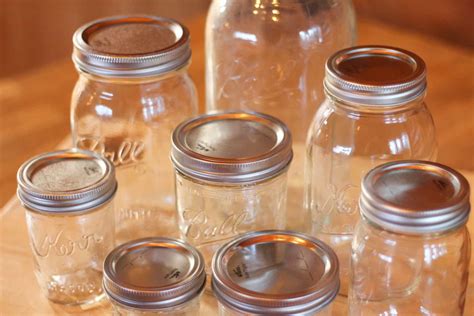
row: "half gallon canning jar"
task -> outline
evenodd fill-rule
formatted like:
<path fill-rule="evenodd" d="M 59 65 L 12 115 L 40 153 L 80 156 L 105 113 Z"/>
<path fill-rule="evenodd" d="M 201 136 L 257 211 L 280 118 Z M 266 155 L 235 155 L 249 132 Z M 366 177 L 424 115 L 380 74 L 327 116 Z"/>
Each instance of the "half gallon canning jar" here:
<path fill-rule="evenodd" d="M 306 135 L 314 114 L 324 98 L 322 83 L 324 76 L 324 64 L 327 58 L 336 51 L 354 44 L 355 38 L 355 17 L 351 0 L 213 0 L 209 10 L 206 25 L 206 103 L 207 111 L 239 110 L 251 110 L 269 114 L 278 118 L 287 124 L 293 136 L 294 160 L 289 170 L 288 197 L 288 215 L 292 219 L 286 223 L 290 229 L 302 230 L 308 227 L 309 220 L 303 214 L 303 170 Z"/>
<path fill-rule="evenodd" d="M 212 287 L 218 302 L 220 316 L 282 315 L 321 316 L 332 316 L 332 303 L 337 295 L 339 288 L 338 262 L 335 253 L 324 243 L 307 235 L 289 231 L 270 230 L 266 231 L 251 232 L 238 237 L 221 247 L 216 253 L 212 262 Z"/>
<path fill-rule="evenodd" d="M 196 247 L 202 252 L 208 267 L 212 256 L 219 246 L 236 235 L 249 231 L 264 229 L 282 229 L 285 225 L 285 216 L 287 185 L 287 170 L 292 158 L 291 136 L 286 126 L 276 118 L 256 112 L 227 112 L 216 114 L 199 116 L 184 122 L 177 127 L 173 134 L 173 147 L 171 157 L 175 166 L 177 210 L 181 237 Z"/>
<path fill-rule="evenodd" d="M 466 293 L 471 250 L 469 234 L 466 225 L 470 211 L 468 182 L 462 175 L 450 168 L 439 164 L 420 161 L 402 161 L 384 164 L 370 171 L 363 180 L 360 207 L 362 218 L 356 230 L 352 247 L 352 286 L 349 299 L 350 315 L 463 315 Z"/>
<path fill-rule="evenodd" d="M 117 176 L 120 186 L 116 201 L 117 238 L 119 242 L 151 235 L 172 235 L 177 233 L 174 206 L 173 168 L 169 159 L 171 133 L 179 122 L 197 113 L 197 99 L 194 85 L 187 72 L 191 55 L 188 30 L 176 21 L 159 17 L 141 16 L 125 16 L 108 18 L 91 22 L 78 29 L 73 37 L 74 47 L 73 60 L 80 75 L 72 96 L 71 115 L 72 134 L 74 146 L 99 152 L 113 162 L 117 170 Z"/>
<path fill-rule="evenodd" d="M 112 202 L 117 186 L 113 166 L 108 160 L 93 152 L 78 150 L 68 150 L 47 153 L 36 156 L 24 163 L 18 171 L 18 196 L 26 211 L 26 222 L 35 264 L 35 274 L 41 289 L 49 300 L 55 303 L 86 309 L 93 306 L 104 297 L 102 289 L 102 268 L 105 257 L 114 248 L 114 211 Z"/>
<path fill-rule="evenodd" d="M 349 272 L 350 250 L 353 232 L 359 217 L 358 201 L 360 193 L 360 182 L 365 173 L 378 164 L 392 160 L 409 159 L 434 160 L 437 154 L 437 145 L 433 120 L 424 100 L 426 88 L 426 71 L 424 61 L 413 53 L 397 48 L 374 46 L 348 48 L 337 53 L 327 60 L 324 86 L 327 97 L 317 113 L 308 134 L 305 173 L 305 206 L 312 218 L 312 234 L 329 244 L 335 251 L 339 257 L 341 276 L 341 294 L 347 295 Z"/>
<path fill-rule="evenodd" d="M 131 241 L 119 246 L 108 255 L 104 264 L 104 289 L 112 304 L 115 315 L 140 316 L 154 315 L 181 316 L 192 316 L 199 315 L 199 301 L 206 282 L 206 276 L 203 257 L 198 251 L 188 244 L 179 240 L 161 237 L 152 237 Z"/>

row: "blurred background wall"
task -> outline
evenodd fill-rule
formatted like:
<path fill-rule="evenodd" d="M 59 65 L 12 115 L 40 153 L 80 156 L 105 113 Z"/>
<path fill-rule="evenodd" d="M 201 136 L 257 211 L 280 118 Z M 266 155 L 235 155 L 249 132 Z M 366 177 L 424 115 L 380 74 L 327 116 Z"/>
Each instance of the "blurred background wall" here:
<path fill-rule="evenodd" d="M 196 15 L 205 14 L 211 0 L 0 0 L 0 78 L 15 75 L 44 65 L 58 59 L 68 58 L 72 49 L 71 37 L 75 29 L 84 23 L 93 19 L 109 15 L 140 13 L 173 17 L 185 23 Z M 474 0 L 353 0 L 358 16 L 372 18 L 401 27 L 428 34 L 465 47 L 474 48 Z"/>

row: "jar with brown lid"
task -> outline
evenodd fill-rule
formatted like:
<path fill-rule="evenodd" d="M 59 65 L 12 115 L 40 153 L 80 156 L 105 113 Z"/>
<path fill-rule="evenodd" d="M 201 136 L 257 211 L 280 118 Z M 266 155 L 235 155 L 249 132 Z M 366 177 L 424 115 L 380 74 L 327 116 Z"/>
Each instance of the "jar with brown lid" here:
<path fill-rule="evenodd" d="M 177 232 L 174 210 L 173 169 L 168 154 L 170 150 L 170 135 L 175 126 L 184 119 L 197 113 L 197 100 L 195 87 L 187 72 L 191 56 L 189 32 L 185 26 L 171 19 L 149 16 L 121 16 L 97 20 L 80 27 L 73 36 L 74 47 L 73 60 L 79 73 L 79 78 L 73 93 L 71 107 L 71 123 L 73 142 L 75 146 L 98 152 L 113 162 L 117 171 L 117 178 L 121 185 L 117 195 L 116 204 L 117 240 L 121 242 L 151 235 L 172 235 Z"/>

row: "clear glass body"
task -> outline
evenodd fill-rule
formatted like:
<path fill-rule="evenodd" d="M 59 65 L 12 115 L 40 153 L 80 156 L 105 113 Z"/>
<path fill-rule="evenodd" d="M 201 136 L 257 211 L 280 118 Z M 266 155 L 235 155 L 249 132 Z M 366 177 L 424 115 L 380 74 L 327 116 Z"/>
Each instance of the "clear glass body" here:
<path fill-rule="evenodd" d="M 207 271 L 210 271 L 210 263 L 213 255 L 220 246 L 231 238 L 244 232 L 268 229 L 282 229 L 285 225 L 285 215 L 287 184 L 287 174 L 286 170 L 278 175 L 269 179 L 257 182 L 240 184 L 204 182 L 184 175 L 176 171 L 176 191 L 178 220 L 181 237 L 200 251 L 205 258 Z"/>
<path fill-rule="evenodd" d="M 311 215 L 311 233 L 332 247 L 338 256 L 340 264 L 341 294 L 347 295 L 349 275 L 351 241 L 355 225 L 359 218 L 358 200 L 360 193 L 360 184 L 365 173 L 377 165 L 393 160 L 408 159 L 435 160 L 437 155 L 437 147 L 434 124 L 431 115 L 421 97 L 409 103 L 390 108 L 379 106 L 367 106 L 342 103 L 328 97 L 317 112 L 308 135 L 305 170 L 305 207 Z"/>
<path fill-rule="evenodd" d="M 28 229 L 30 245 L 32 250 L 35 264 L 35 274 L 41 289 L 49 300 L 55 303 L 72 306 L 79 305 L 83 306 L 95 304 L 103 298 L 102 279 L 103 263 L 107 255 L 114 247 L 114 204 L 110 202 L 93 210 L 77 213 L 42 213 L 26 208 L 26 221 Z"/>
<path fill-rule="evenodd" d="M 177 236 L 173 175 L 173 168 L 169 158 L 171 132 L 180 122 L 189 117 L 197 114 L 197 98 L 195 88 L 185 68 L 156 77 L 132 79 L 96 77 L 82 72 L 73 92 L 71 111 L 71 125 L 74 146 L 98 152 L 111 160 L 116 168 L 116 175 L 119 186 L 116 198 L 116 227 L 118 244 L 129 240 L 154 235 Z"/>
<path fill-rule="evenodd" d="M 221 316 L 250 316 L 263 315 L 261 314 L 257 314 L 249 313 L 230 308 L 230 307 L 224 304 L 219 301 L 218 304 L 218 315 Z M 304 316 L 311 316 L 315 315 L 320 316 L 331 316 L 332 314 L 332 307 L 332 303 L 317 312 L 302 313 L 297 315 Z"/>
<path fill-rule="evenodd" d="M 153 310 L 147 309 L 139 309 L 126 306 L 117 302 L 112 299 L 110 300 L 112 305 L 113 310 L 112 314 L 116 316 L 152 316 L 156 315 L 171 316 L 194 316 L 199 315 L 200 305 L 200 295 L 199 295 L 186 302 L 179 305 L 167 308 Z"/>
<path fill-rule="evenodd" d="M 463 315 L 463 311 L 466 293 L 470 255 L 470 240 L 467 228 L 463 227 L 442 234 L 426 235 L 408 235 L 392 233 L 370 223 L 366 219 L 362 219 L 358 225 L 354 237 L 352 248 L 352 286 L 349 297 L 350 315 L 451 315 L 455 316 Z"/>
<path fill-rule="evenodd" d="M 213 0 L 208 14 L 206 28 L 206 101 L 207 111 L 237 109 L 258 111 L 275 116 L 287 124 L 292 133 L 294 158 L 289 173 L 289 187 L 288 212 L 300 214 L 287 224 L 289 229 L 305 230 L 309 221 L 303 214 L 303 174 L 305 143 L 307 132 L 314 114 L 324 98 L 322 82 L 324 77 L 324 67 L 326 59 L 335 52 L 345 47 L 351 46 L 355 41 L 355 17 L 351 0 Z"/>

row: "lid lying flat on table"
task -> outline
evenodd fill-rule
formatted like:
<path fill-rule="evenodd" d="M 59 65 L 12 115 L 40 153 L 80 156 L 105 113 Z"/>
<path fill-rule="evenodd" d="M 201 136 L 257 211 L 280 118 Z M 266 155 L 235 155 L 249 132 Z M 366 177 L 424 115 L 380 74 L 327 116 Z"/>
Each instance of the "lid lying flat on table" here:
<path fill-rule="evenodd" d="M 118 77 L 141 77 L 159 75 L 179 68 L 187 64 L 191 56 L 191 52 L 189 40 L 189 33 L 186 27 L 174 20 L 162 17 L 146 16 L 118 16 L 101 19 L 88 23 L 77 30 L 73 37 L 74 50 L 72 58 L 75 64 L 81 71 L 98 75 Z"/>
<path fill-rule="evenodd" d="M 104 289 L 111 299 L 128 306 L 143 309 L 157 309 L 166 308 L 178 305 L 192 299 L 201 293 L 205 286 L 206 276 L 203 257 L 199 252 L 188 244 L 179 240 L 159 237 L 152 237 L 131 241 L 116 248 L 107 256 L 104 265 Z"/>
<path fill-rule="evenodd" d="M 174 130 L 172 140 L 173 144 L 171 157 L 176 169 L 185 174 L 195 178 L 218 182 L 244 182 L 262 180 L 276 175 L 285 169 L 291 161 L 293 154 L 291 147 L 291 136 L 290 132 L 284 123 L 269 115 L 253 112 L 224 112 L 222 113 L 202 115 L 183 122 Z"/>
<path fill-rule="evenodd" d="M 17 173 L 18 187 L 18 196 L 22 203 L 30 209 L 46 212 L 75 212 L 89 210 L 101 205 L 113 197 L 117 188 L 114 167 L 108 160 L 93 152 L 75 149 L 45 153 L 34 157 L 22 165 Z"/>
<path fill-rule="evenodd" d="M 326 61 L 326 74 L 324 85 L 326 92 L 332 96 L 347 102 L 368 105 L 397 105 L 409 102 L 424 93 L 426 89 L 426 67 L 422 59 L 414 53 L 402 49 L 386 46 L 360 46 L 344 49 L 334 54 Z"/>
<path fill-rule="evenodd" d="M 220 113 L 203 115 L 188 120 L 180 124 L 173 133 L 171 158 L 176 168 L 181 172 L 192 177 L 217 182 L 243 182 L 260 180 L 271 177 L 279 173 L 287 167 L 292 160 L 291 137 L 290 131 L 284 123 L 274 117 L 260 113 L 252 112 L 224 112 Z"/>
<path fill-rule="evenodd" d="M 362 215 L 370 221 L 388 230 L 403 233 L 417 234 L 442 232 L 459 227 L 467 222 L 470 210 L 469 193 L 469 185 L 466 179 L 458 172 L 446 166 L 432 162 L 407 160 L 383 164 L 369 171 L 362 181 L 362 191 L 360 201 L 360 208 Z"/>
<path fill-rule="evenodd" d="M 319 240 L 303 234 L 287 231 L 270 231 L 253 232 L 240 236 L 220 248 L 213 257 L 212 266 L 213 275 L 212 286 L 215 294 L 220 302 L 234 309 L 247 313 L 279 315 L 315 313 L 329 304 L 337 295 L 339 288 L 338 262 L 335 254 L 330 247 Z"/>

